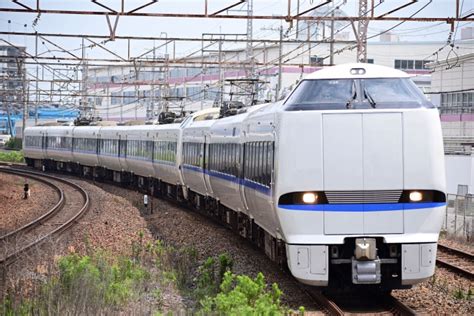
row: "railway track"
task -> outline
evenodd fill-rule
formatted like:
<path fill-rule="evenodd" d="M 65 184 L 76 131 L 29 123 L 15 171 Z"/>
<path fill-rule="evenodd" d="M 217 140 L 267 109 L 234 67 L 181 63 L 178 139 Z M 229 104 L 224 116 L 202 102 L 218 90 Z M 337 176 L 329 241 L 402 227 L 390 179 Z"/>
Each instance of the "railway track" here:
<path fill-rule="evenodd" d="M 437 265 L 446 268 L 467 278 L 474 281 L 474 255 L 458 249 L 452 248 L 438 243 Z"/>
<path fill-rule="evenodd" d="M 389 294 L 361 295 L 357 293 L 345 294 L 326 294 L 320 291 L 310 287 L 302 285 L 301 288 L 316 304 L 320 308 L 321 312 L 327 315 L 359 315 L 363 314 L 378 315 L 416 315 L 416 312 Z"/>
<path fill-rule="evenodd" d="M 42 215 L 31 222 L 7 234 L 0 237 L 0 268 L 4 268 L 17 260 L 25 252 L 34 247 L 39 245 L 50 237 L 65 230 L 73 225 L 75 221 L 83 215 L 88 210 L 90 203 L 88 193 L 80 186 L 70 181 L 58 177 L 40 173 L 29 170 L 14 168 L 3 165 L 0 168 L 0 172 L 30 178 L 48 185 L 56 191 L 58 196 L 58 200 L 56 204 Z"/>

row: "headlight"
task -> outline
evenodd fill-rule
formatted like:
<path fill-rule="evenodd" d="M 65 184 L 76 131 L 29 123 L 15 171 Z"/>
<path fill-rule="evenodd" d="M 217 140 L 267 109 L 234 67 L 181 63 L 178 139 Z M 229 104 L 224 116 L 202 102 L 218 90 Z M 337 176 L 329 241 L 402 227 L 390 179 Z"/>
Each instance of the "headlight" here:
<path fill-rule="evenodd" d="M 306 193 L 304 193 L 302 197 L 303 202 L 307 204 L 314 204 L 317 200 L 317 194 L 310 192 Z"/>
<path fill-rule="evenodd" d="M 409 193 L 409 198 L 411 202 L 417 202 L 422 201 L 423 197 L 423 194 L 421 192 L 417 191 L 413 191 Z"/>

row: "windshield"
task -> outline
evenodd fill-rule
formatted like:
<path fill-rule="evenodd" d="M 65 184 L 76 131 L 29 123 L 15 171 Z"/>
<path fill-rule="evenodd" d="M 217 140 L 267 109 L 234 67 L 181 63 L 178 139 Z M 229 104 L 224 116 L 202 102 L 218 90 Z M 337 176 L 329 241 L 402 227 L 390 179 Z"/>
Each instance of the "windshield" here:
<path fill-rule="evenodd" d="M 423 94 L 409 78 L 386 78 L 384 79 L 365 79 L 361 80 L 365 98 L 370 102 L 371 98 L 376 108 L 408 108 L 433 107 Z"/>
<path fill-rule="evenodd" d="M 337 79 L 335 80 L 305 80 L 299 85 L 286 102 L 287 110 L 312 110 L 335 109 L 346 109 L 346 104 L 350 101 L 353 94 L 353 80 L 349 79 Z"/>
<path fill-rule="evenodd" d="M 409 78 L 376 78 L 372 79 L 336 79 L 304 80 L 301 83 L 290 96 L 285 103 L 285 110 L 289 111 L 312 110 L 364 109 L 379 108 L 418 108 L 423 107 L 432 108 L 433 106 Z"/>

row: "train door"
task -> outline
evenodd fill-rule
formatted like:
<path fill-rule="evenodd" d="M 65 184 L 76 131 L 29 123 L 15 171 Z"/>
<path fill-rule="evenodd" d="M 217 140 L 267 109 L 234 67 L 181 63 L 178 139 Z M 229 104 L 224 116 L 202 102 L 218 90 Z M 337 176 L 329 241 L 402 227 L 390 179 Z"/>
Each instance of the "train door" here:
<path fill-rule="evenodd" d="M 128 171 L 128 167 L 126 159 L 127 157 L 126 152 L 127 154 L 127 138 L 126 134 L 122 135 L 118 134 L 119 146 L 119 152 L 118 157 L 119 155 L 119 161 L 121 169 L 124 170 Z"/>
<path fill-rule="evenodd" d="M 211 187 L 210 177 L 208 173 L 207 174 L 209 159 L 209 142 L 210 138 L 208 135 L 204 135 L 203 154 L 203 162 L 202 166 L 203 170 L 203 174 L 202 172 L 206 192 L 209 196 L 213 194 L 212 185 Z"/>
<path fill-rule="evenodd" d="M 42 157 L 43 159 L 47 157 L 47 140 L 46 131 L 42 131 L 41 133 L 42 141 L 42 147 L 41 145 L 42 151 Z"/>
<path fill-rule="evenodd" d="M 239 187 L 240 199 L 241 199 L 244 206 L 246 213 L 249 209 L 248 204 L 247 205 L 247 200 L 245 197 L 245 188 L 244 184 L 245 174 L 245 152 L 246 148 L 245 143 L 245 142 L 240 146 L 242 146 L 242 150 L 240 152 L 240 164 L 239 173 L 240 183 Z M 245 131 L 244 133 L 244 139 L 245 137 Z"/>

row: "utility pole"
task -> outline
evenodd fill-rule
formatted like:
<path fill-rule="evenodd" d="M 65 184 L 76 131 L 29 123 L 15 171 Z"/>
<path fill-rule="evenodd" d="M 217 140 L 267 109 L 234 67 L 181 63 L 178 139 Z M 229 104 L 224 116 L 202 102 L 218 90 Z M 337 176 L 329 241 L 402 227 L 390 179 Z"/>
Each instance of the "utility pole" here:
<path fill-rule="evenodd" d="M 248 62 L 248 67 L 247 76 L 250 78 L 254 78 L 255 74 L 253 47 L 252 41 L 253 37 L 253 0 L 247 0 L 247 37 L 246 54 L 246 58 Z"/>
<path fill-rule="evenodd" d="M 22 123 L 22 139 L 24 139 L 24 132 L 26 125 L 27 113 L 28 115 L 27 104 L 28 100 L 27 95 L 27 85 L 26 72 L 24 68 L 24 59 L 17 58 L 16 60 L 17 64 L 17 76 L 18 80 L 21 80 L 22 84 L 22 91 L 21 93 L 22 97 L 21 99 L 23 108 Z M 11 134 L 13 134 L 13 131 L 11 131 Z"/>
<path fill-rule="evenodd" d="M 284 35 L 283 30 L 283 25 L 279 25 L 281 26 L 277 29 L 273 28 L 262 27 L 261 30 L 264 30 L 279 31 L 279 52 L 278 65 L 277 84 L 275 88 L 275 102 L 278 101 L 279 97 L 280 90 L 282 89 L 282 67 L 283 43 L 283 39 Z"/>
<path fill-rule="evenodd" d="M 80 116 L 87 117 L 86 113 L 87 109 L 87 88 L 86 84 L 87 78 L 87 65 L 85 49 L 85 41 L 83 37 L 82 40 L 82 75 L 81 82 L 82 86 L 81 93 L 82 91 L 81 104 L 81 112 Z"/>
<path fill-rule="evenodd" d="M 222 37 L 221 35 L 219 42 L 219 50 L 218 54 L 219 66 L 219 96 L 220 106 L 224 105 L 223 104 L 224 84 L 224 72 L 222 68 Z"/>
<path fill-rule="evenodd" d="M 38 110 L 40 98 L 39 87 L 39 67 L 37 62 L 36 67 L 36 87 L 35 110 L 35 127 L 38 123 Z M 38 54 L 38 34 L 36 34 L 35 39 L 35 58 L 37 58 Z"/>
<path fill-rule="evenodd" d="M 359 0 L 359 17 L 357 37 L 357 62 L 367 62 L 367 32 L 369 21 L 367 18 L 368 0 Z"/>
<path fill-rule="evenodd" d="M 155 65 L 153 62 L 152 71 L 152 76 L 151 95 L 151 102 L 149 102 L 149 109 L 147 115 L 147 120 L 153 120 L 154 116 L 154 112 L 155 92 Z M 153 41 L 153 60 L 155 63 L 156 59 L 156 52 L 155 41 Z"/>
<path fill-rule="evenodd" d="M 331 12 L 331 18 L 332 16 L 330 27 L 330 64 L 331 66 L 334 65 L 334 15 L 334 6 Z"/>
<path fill-rule="evenodd" d="M 279 54 L 278 81 L 277 90 L 275 94 L 275 102 L 278 101 L 279 95 L 282 88 L 282 51 L 283 31 L 283 27 L 284 26 L 280 25 L 279 36 L 280 36 L 279 41 Z"/>

